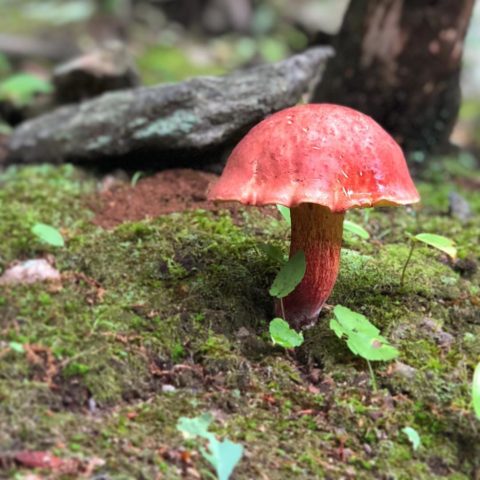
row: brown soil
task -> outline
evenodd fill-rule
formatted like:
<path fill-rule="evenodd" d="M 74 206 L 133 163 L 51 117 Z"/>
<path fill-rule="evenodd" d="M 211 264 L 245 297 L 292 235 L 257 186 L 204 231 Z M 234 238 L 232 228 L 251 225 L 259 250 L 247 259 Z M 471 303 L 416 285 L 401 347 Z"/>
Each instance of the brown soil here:
<path fill-rule="evenodd" d="M 160 172 L 150 177 L 140 179 L 136 186 L 125 184 L 116 185 L 104 191 L 90 203 L 96 214 L 94 223 L 104 228 L 111 228 L 125 221 L 133 221 L 156 217 L 168 213 L 197 209 L 216 210 L 220 208 L 225 208 L 225 204 L 221 205 L 216 205 L 212 202 L 207 201 L 206 196 L 208 185 L 219 177 L 214 174 L 187 169 L 174 169 Z"/>

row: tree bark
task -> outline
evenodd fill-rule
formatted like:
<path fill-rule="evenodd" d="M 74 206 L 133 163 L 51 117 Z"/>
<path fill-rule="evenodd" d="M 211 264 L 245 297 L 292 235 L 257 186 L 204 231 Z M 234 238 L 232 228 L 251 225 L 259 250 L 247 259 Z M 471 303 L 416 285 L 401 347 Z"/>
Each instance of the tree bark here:
<path fill-rule="evenodd" d="M 63 107 L 22 124 L 14 131 L 8 144 L 9 154 L 6 162 L 30 163 L 71 161 L 99 165 L 108 160 L 136 168 L 141 164 L 149 166 L 191 165 L 195 162 L 218 162 L 218 156 L 212 155 L 212 150 L 231 146 L 250 128 L 271 113 L 296 104 L 306 92 L 310 92 L 331 53 L 330 48 L 314 48 L 276 64 L 259 66 L 222 77 L 198 77 L 184 82 L 112 92 L 77 105 Z"/>
<path fill-rule="evenodd" d="M 393 135 L 407 152 L 418 150 L 430 152 L 439 150 L 446 146 L 457 116 L 460 102 L 459 80 L 464 39 L 472 12 L 474 0 L 352 0 L 345 16 L 341 30 L 334 44 L 336 55 L 328 64 L 321 82 L 315 90 L 313 99 L 317 102 L 333 102 L 353 107 L 371 116 Z"/>

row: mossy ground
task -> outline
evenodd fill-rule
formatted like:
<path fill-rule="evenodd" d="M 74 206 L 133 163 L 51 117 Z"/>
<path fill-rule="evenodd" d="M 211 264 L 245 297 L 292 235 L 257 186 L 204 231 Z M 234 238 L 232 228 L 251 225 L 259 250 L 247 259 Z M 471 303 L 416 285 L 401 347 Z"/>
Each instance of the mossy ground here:
<path fill-rule="evenodd" d="M 52 254 L 63 276 L 61 289 L 47 284 L 1 288 L 0 295 L 0 455 L 25 450 L 51 451 L 61 458 L 102 458 L 106 463 L 95 472 L 109 479 L 195 478 L 188 468 L 196 469 L 204 479 L 209 469 L 193 444 L 186 444 L 175 428 L 178 417 L 213 412 L 216 432 L 244 445 L 246 452 L 233 477 L 240 479 L 340 478 L 457 479 L 478 478 L 480 470 L 480 423 L 472 414 L 470 385 L 474 366 L 480 359 L 480 273 L 456 270 L 444 255 L 426 246 L 416 248 L 402 288 L 399 275 L 408 253 L 406 232 L 432 232 L 456 239 L 461 257 L 478 263 L 480 256 L 480 196 L 474 190 L 451 184 L 464 173 L 456 171 L 434 183 L 419 184 L 423 199 L 422 209 L 397 209 L 354 212 L 350 218 L 364 225 L 371 233 L 370 241 L 346 237 L 340 275 L 329 304 L 342 304 L 367 315 L 401 352 L 399 363 L 374 364 L 379 390 L 372 391 L 366 363 L 354 356 L 328 328 L 329 308 L 325 309 L 319 325 L 305 333 L 305 344 L 293 354 L 271 346 L 267 332 L 273 306 L 267 290 L 281 263 L 261 245 L 273 244 L 287 251 L 288 230 L 279 219 L 248 208 L 233 222 L 228 212 L 219 215 L 204 211 L 171 214 L 149 221 L 126 223 L 109 232 L 92 226 L 84 197 L 94 190 L 95 179 L 69 166 L 17 168 L 0 176 L 0 271 L 14 260 Z M 64 249 L 49 248 L 34 240 L 29 229 L 37 220 L 60 228 L 67 241 Z M 475 215 L 466 224 L 447 215 L 448 193 L 453 187 L 468 199 Z M 4 460 L 1 478 L 22 478 L 28 471 Z M 414 427 L 421 437 L 422 447 L 414 452 L 402 428 Z M 23 353 L 10 348 L 11 342 L 24 344 Z M 184 447 L 192 453 L 191 458 L 178 453 Z"/>

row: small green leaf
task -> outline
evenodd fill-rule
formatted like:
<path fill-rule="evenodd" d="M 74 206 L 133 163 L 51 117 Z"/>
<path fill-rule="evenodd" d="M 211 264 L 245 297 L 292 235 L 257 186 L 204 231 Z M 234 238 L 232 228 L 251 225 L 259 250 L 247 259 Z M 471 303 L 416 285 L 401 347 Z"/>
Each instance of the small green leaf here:
<path fill-rule="evenodd" d="M 474 373 L 472 385 L 472 401 L 474 410 L 477 418 L 480 420 L 480 362 L 476 367 Z"/>
<path fill-rule="evenodd" d="M 329 323 L 329 328 L 336 334 L 338 338 L 342 338 L 344 335 L 346 336 L 348 332 L 336 318 L 332 318 Z"/>
<path fill-rule="evenodd" d="M 213 433 L 209 432 L 208 428 L 213 419 L 212 415 L 208 413 L 193 418 L 179 417 L 177 424 L 177 430 L 181 431 L 186 438 L 193 439 L 197 437 L 201 437 L 207 441 L 208 450 L 200 446 L 200 451 L 205 458 L 215 469 L 219 480 L 228 480 L 235 467 L 240 460 L 243 454 L 243 446 L 226 439 L 220 442 Z"/>
<path fill-rule="evenodd" d="M 293 291 L 303 278 L 306 270 L 306 263 L 305 256 L 303 251 L 298 251 L 295 255 L 290 258 L 281 269 L 277 275 L 269 291 L 270 295 L 279 298 L 283 298 Z"/>
<path fill-rule="evenodd" d="M 9 348 L 13 351 L 17 353 L 25 353 L 25 350 L 22 344 L 21 343 L 12 341 L 13 342 L 9 342 Z"/>
<path fill-rule="evenodd" d="M 347 341 L 347 345 L 352 352 L 369 361 L 387 361 L 396 358 L 399 354 L 398 350 L 389 344 L 388 340 L 381 336 L 379 329 L 372 324 L 364 315 L 354 312 L 346 307 L 337 304 L 333 311 L 335 317 L 330 320 L 329 326 L 339 338 L 346 337 Z"/>
<path fill-rule="evenodd" d="M 289 208 L 282 205 L 277 205 L 277 208 L 280 213 L 284 219 L 288 224 L 289 225 L 291 225 L 291 217 L 290 210 Z"/>
<path fill-rule="evenodd" d="M 363 333 L 371 337 L 375 337 L 380 333 L 379 329 L 372 324 L 364 315 L 353 311 L 348 308 L 341 305 L 335 305 L 333 312 L 336 318 L 337 324 L 335 328 L 331 327 L 340 338 L 343 335 L 347 335 L 351 332 Z"/>
<path fill-rule="evenodd" d="M 407 437 L 411 444 L 412 444 L 413 450 L 417 450 L 420 446 L 421 445 L 421 441 L 420 437 L 418 433 L 414 428 L 410 427 L 406 426 L 408 427 L 403 428 L 402 431 Z"/>
<path fill-rule="evenodd" d="M 144 172 L 140 171 L 136 171 L 138 172 L 135 172 L 131 179 L 131 181 L 130 183 L 132 187 L 135 187 L 139 180 L 144 174 Z"/>
<path fill-rule="evenodd" d="M 218 480 L 228 480 L 238 462 L 239 462 L 243 454 L 243 446 L 227 439 L 221 442 L 212 436 L 212 437 L 209 441 L 208 448 L 208 452 L 202 448 L 201 450 L 202 454 L 211 464 L 214 468 L 217 474 Z"/>
<path fill-rule="evenodd" d="M 446 237 L 440 235 L 425 233 L 414 235 L 414 239 L 429 245 L 445 253 L 454 259 L 457 255 L 457 250 L 454 245 L 454 241 Z"/>
<path fill-rule="evenodd" d="M 52 226 L 41 223 L 38 223 L 33 226 L 31 231 L 35 235 L 43 242 L 56 247 L 63 247 L 65 243 L 63 238 L 59 231 Z"/>
<path fill-rule="evenodd" d="M 285 348 L 290 349 L 300 346 L 304 340 L 303 334 L 291 329 L 287 322 L 281 318 L 275 318 L 270 322 L 269 329 L 270 335 L 272 340 L 274 344 L 277 344 Z"/>
<path fill-rule="evenodd" d="M 352 352 L 369 361 L 388 361 L 398 357 L 399 353 L 397 349 L 390 345 L 389 346 L 388 340 L 381 336 L 380 335 L 372 337 L 363 333 L 355 333 L 348 336 L 347 344 Z"/>
<path fill-rule="evenodd" d="M 369 239 L 370 237 L 369 233 L 362 227 L 359 225 L 353 222 L 346 220 L 343 223 L 344 230 L 359 236 L 360 237 L 364 239 Z"/>
<path fill-rule="evenodd" d="M 212 433 L 208 432 L 208 428 L 214 417 L 209 413 L 205 413 L 199 416 L 193 418 L 181 417 L 179 418 L 177 424 L 177 429 L 184 434 L 186 438 L 195 438 L 198 436 L 202 438 L 209 439 L 212 437 Z"/>

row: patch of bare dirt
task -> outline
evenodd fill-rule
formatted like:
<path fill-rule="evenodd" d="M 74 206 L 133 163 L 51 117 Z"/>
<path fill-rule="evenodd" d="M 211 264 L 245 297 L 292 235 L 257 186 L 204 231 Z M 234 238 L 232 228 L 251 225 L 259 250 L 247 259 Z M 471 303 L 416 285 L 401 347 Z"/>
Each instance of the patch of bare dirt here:
<path fill-rule="evenodd" d="M 96 214 L 93 222 L 104 228 L 111 228 L 125 221 L 136 221 L 148 218 L 154 218 L 161 215 L 170 213 L 196 209 L 217 210 L 221 208 L 225 208 L 225 204 L 217 205 L 206 200 L 206 194 L 209 184 L 217 179 L 217 175 L 209 173 L 187 169 L 173 169 L 160 172 L 150 177 L 142 179 L 134 186 L 127 184 L 114 185 L 101 193 L 95 200 L 90 203 Z"/>

